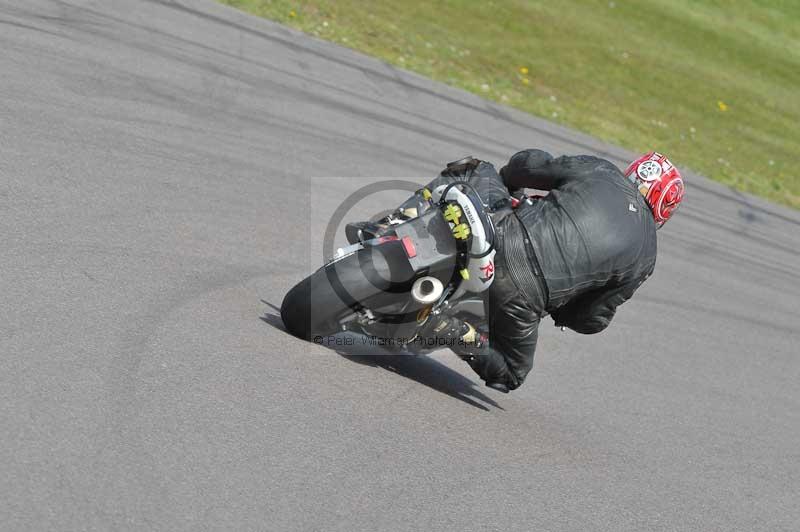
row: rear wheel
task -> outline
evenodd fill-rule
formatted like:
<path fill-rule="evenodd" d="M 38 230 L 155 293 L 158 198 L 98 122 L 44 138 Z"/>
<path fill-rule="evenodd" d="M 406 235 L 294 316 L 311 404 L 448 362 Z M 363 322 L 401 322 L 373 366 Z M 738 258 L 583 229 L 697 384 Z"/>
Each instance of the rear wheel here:
<path fill-rule="evenodd" d="M 323 270 L 319 270 L 311 276 L 305 279 L 292 288 L 285 297 L 281 306 L 281 318 L 288 331 L 293 335 L 310 341 L 315 335 L 328 335 L 338 330 L 338 319 L 351 310 L 331 289 Z"/>
<path fill-rule="evenodd" d="M 376 247 L 363 249 L 330 263 L 296 285 L 286 295 L 281 306 L 281 317 L 288 331 L 299 338 L 310 340 L 317 336 L 331 335 L 341 329 L 340 322 L 348 316 L 368 305 L 373 308 L 399 301 L 408 299 L 413 274 L 401 246 L 392 242 Z"/>

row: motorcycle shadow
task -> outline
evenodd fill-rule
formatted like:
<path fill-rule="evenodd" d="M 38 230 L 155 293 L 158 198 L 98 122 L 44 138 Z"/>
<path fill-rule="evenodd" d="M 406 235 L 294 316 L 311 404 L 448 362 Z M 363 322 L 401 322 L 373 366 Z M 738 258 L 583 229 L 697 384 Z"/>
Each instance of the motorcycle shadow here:
<path fill-rule="evenodd" d="M 480 384 L 475 382 L 431 357 L 424 355 L 401 354 L 364 341 L 364 335 L 352 332 L 344 332 L 331 336 L 330 340 L 321 345 L 335 352 L 347 360 L 356 363 L 386 370 L 411 380 L 485 411 L 489 411 L 487 405 L 500 410 L 504 410 L 498 403 L 480 390 Z M 271 326 L 284 332 L 287 332 L 278 314 L 267 313 L 259 318 Z"/>

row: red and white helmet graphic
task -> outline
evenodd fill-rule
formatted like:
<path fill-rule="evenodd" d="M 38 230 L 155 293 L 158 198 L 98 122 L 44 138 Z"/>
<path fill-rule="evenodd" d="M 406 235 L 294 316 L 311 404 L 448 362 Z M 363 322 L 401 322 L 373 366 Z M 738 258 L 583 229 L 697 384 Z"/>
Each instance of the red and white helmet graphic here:
<path fill-rule="evenodd" d="M 644 196 L 652 211 L 655 220 L 659 229 L 671 217 L 682 201 L 685 190 L 684 183 L 679 171 L 664 155 L 656 152 L 650 152 L 631 163 L 625 172 L 625 176 L 635 184 L 640 192 Z"/>

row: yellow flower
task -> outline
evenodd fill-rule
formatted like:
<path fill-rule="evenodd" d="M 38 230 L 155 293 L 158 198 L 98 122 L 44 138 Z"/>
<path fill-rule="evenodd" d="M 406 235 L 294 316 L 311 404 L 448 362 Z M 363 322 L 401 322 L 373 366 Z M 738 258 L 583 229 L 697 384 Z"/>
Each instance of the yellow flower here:
<path fill-rule="evenodd" d="M 291 18 L 295 18 L 297 15 L 295 11 L 293 10 L 292 9 L 289 13 L 289 17 Z"/>
<path fill-rule="evenodd" d="M 529 69 L 527 67 L 523 66 L 519 68 L 519 72 L 523 75 L 527 75 L 529 73 Z"/>
<path fill-rule="evenodd" d="M 521 80 L 523 84 L 527 85 L 531 82 L 530 81 L 526 76 L 525 78 L 521 78 L 523 79 Z"/>
<path fill-rule="evenodd" d="M 724 103 L 724 102 L 720 100 L 717 103 L 719 111 L 724 112 L 728 110 L 728 105 Z"/>

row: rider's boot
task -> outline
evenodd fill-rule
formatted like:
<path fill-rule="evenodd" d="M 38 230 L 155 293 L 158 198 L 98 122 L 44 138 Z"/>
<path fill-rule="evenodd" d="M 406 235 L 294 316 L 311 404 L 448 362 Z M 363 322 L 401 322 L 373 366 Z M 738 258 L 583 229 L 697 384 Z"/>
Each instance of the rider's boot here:
<path fill-rule="evenodd" d="M 345 228 L 345 234 L 347 239 L 350 244 L 354 244 L 378 237 L 388 228 L 392 225 L 416 217 L 424 212 L 422 203 L 415 195 L 407 201 L 391 214 L 379 220 L 375 221 L 352 222 L 347 224 Z"/>
<path fill-rule="evenodd" d="M 435 347 L 448 347 L 460 358 L 469 364 L 485 381 L 487 386 L 503 393 L 509 393 L 510 389 L 506 383 L 508 369 L 502 355 L 489 347 L 488 335 L 475 329 L 472 325 L 455 317 L 450 317 L 438 320 L 424 326 L 420 333 L 425 338 L 436 338 Z M 423 343 L 430 345 L 429 340 Z"/>
<path fill-rule="evenodd" d="M 430 322 L 425 324 L 419 332 L 419 337 L 427 344 L 435 343 L 439 347 L 448 347 L 454 350 L 458 354 L 466 348 L 479 349 L 488 343 L 488 339 L 487 335 L 477 330 L 470 324 L 462 320 L 455 317 L 437 318 L 432 317 Z"/>
<path fill-rule="evenodd" d="M 348 243 L 353 244 L 376 238 L 388 226 L 377 222 L 365 221 L 363 222 L 352 222 L 347 224 L 345 228 L 345 235 Z"/>

